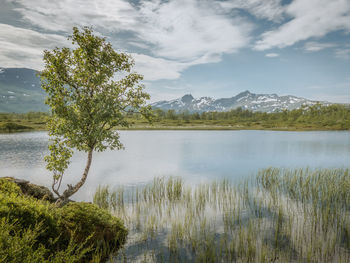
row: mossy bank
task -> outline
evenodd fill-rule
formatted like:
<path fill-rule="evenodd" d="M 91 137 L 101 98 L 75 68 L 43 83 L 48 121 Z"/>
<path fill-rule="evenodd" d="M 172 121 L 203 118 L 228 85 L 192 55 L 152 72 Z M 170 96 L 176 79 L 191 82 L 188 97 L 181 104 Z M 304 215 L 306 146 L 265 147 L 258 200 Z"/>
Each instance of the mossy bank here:
<path fill-rule="evenodd" d="M 0 262 L 103 262 L 118 251 L 125 243 L 128 232 L 122 221 L 105 210 L 98 208 L 95 204 L 80 202 L 71 202 L 61 208 L 56 207 L 48 189 L 11 178 L 0 178 Z"/>

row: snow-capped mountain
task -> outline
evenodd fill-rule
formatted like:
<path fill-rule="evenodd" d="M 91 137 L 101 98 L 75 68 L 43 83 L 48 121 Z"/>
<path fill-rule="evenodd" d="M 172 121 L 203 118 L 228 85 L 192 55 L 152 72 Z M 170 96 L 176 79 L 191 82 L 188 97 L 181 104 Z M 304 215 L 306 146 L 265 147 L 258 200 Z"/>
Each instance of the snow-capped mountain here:
<path fill-rule="evenodd" d="M 188 94 L 180 98 L 169 101 L 161 101 L 150 104 L 154 108 L 159 108 L 165 110 L 173 109 L 178 112 L 187 110 L 191 112 L 218 111 L 228 111 L 239 107 L 250 110 L 268 112 L 280 111 L 285 109 L 290 110 L 301 107 L 303 104 L 312 105 L 317 102 L 294 96 L 279 96 L 275 94 L 256 94 L 246 91 L 230 98 L 215 99 L 208 97 L 194 98 L 192 95 Z M 46 93 L 40 88 L 40 79 L 37 75 L 37 71 L 31 69 L 19 68 L 0 68 L 0 112 L 17 112 L 40 111 L 48 111 L 48 107 L 44 103 Z M 324 102 L 320 102 L 324 104 L 331 104 Z"/>
<path fill-rule="evenodd" d="M 303 105 L 312 105 L 318 102 L 303 98 L 289 95 L 285 96 L 279 96 L 275 94 L 255 94 L 248 91 L 245 91 L 233 97 L 229 98 L 225 98 L 215 99 L 208 97 L 195 98 L 190 94 L 184 95 L 183 97 L 169 101 L 161 101 L 150 104 L 154 108 L 159 108 L 163 110 L 174 110 L 178 112 L 185 111 L 194 112 L 217 111 L 227 111 L 241 107 L 241 108 L 253 111 L 272 112 L 299 108 Z M 323 104 L 330 104 L 326 102 L 320 102 Z"/>

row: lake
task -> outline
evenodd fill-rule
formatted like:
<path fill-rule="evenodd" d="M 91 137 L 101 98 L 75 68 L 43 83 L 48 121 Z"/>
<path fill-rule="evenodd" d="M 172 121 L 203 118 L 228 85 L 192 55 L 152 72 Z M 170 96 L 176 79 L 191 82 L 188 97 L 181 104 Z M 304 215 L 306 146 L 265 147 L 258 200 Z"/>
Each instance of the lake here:
<path fill-rule="evenodd" d="M 91 170 L 86 183 L 73 199 L 91 201 L 93 193 L 99 184 L 115 187 L 119 185 L 131 186 L 148 182 L 156 176 L 181 176 L 189 183 L 198 183 L 218 178 L 241 179 L 255 174 L 259 169 L 268 167 L 293 168 L 345 168 L 350 166 L 350 131 L 321 131 L 303 132 L 269 131 L 245 131 L 121 131 L 121 140 L 125 146 L 125 150 L 115 151 L 108 151 L 94 154 Z M 50 186 L 52 178 L 49 172 L 45 170 L 44 156 L 48 153 L 47 146 L 49 137 L 46 132 L 27 132 L 29 133 L 0 134 L 0 176 L 11 176 L 28 180 L 34 183 Z M 67 170 L 64 180 L 64 184 L 76 182 L 82 174 L 86 160 L 86 154 L 78 153 L 73 156 L 71 167 Z"/>

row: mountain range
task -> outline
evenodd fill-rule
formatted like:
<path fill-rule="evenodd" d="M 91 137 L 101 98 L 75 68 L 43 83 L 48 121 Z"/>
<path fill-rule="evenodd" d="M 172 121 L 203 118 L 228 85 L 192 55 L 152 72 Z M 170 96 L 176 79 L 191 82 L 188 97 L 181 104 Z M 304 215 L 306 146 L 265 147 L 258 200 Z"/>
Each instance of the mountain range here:
<path fill-rule="evenodd" d="M 174 110 L 178 112 L 186 111 L 193 112 L 220 111 L 227 111 L 241 107 L 243 109 L 254 111 L 269 112 L 275 112 L 285 110 L 291 110 L 299 108 L 304 105 L 313 105 L 318 102 L 303 98 L 289 95 L 283 96 L 279 96 L 276 94 L 255 94 L 248 91 L 244 91 L 233 97 L 229 98 L 214 99 L 209 97 L 194 98 L 190 93 L 180 98 L 168 101 L 160 101 L 151 104 L 153 108 L 158 108 L 164 110 Z M 327 102 L 319 102 L 322 104 L 331 104 Z"/>
<path fill-rule="evenodd" d="M 228 111 L 240 107 L 251 111 L 274 112 L 284 110 L 290 110 L 298 108 L 304 105 L 312 105 L 317 102 L 303 98 L 289 95 L 285 96 L 279 96 L 276 94 L 255 94 L 248 91 L 244 91 L 233 97 L 229 98 L 222 98 L 216 99 L 209 97 L 205 97 L 195 98 L 190 94 L 185 95 L 180 98 L 168 101 L 161 101 L 150 104 L 154 108 L 158 108 L 164 110 L 174 110 L 178 112 L 186 111 L 193 112 L 218 111 Z M 45 93 L 40 86 L 40 79 L 37 71 L 31 69 L 21 68 L 0 68 L 0 112 L 12 112 L 21 113 L 31 111 L 48 111 L 48 107 L 44 103 L 45 97 Z M 323 104 L 330 104 L 326 102 L 320 102 Z"/>

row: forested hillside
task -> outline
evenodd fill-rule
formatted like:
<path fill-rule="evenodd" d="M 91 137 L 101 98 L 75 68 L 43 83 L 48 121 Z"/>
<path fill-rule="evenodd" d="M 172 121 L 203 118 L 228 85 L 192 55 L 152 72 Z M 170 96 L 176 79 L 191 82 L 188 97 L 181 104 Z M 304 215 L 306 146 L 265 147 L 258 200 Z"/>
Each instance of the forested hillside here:
<path fill-rule="evenodd" d="M 146 120 L 135 114 L 128 114 L 128 119 L 132 121 L 133 125 L 128 129 L 265 129 L 288 130 L 350 130 L 350 105 L 338 105 L 325 106 L 315 105 L 311 107 L 274 113 L 258 112 L 254 112 L 247 110 L 243 110 L 240 108 L 226 112 L 211 112 L 195 113 L 191 114 L 187 112 L 177 113 L 174 110 L 164 111 L 158 109 L 154 111 L 153 123 L 149 125 Z M 11 131 L 31 129 L 40 130 L 45 129 L 45 123 L 50 114 L 38 112 L 30 112 L 21 114 L 11 113 L 0 113 L 0 131 Z"/>

